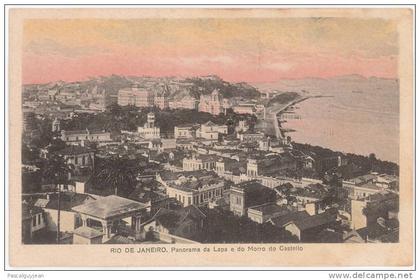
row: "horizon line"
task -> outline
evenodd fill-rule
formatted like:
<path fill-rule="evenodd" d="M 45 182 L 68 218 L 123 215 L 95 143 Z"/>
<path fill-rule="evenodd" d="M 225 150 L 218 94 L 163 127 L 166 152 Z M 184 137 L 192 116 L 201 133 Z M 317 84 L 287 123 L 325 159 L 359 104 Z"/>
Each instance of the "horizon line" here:
<path fill-rule="evenodd" d="M 236 84 L 240 83 L 255 84 L 259 84 L 274 83 L 278 82 L 282 80 L 302 80 L 315 79 L 326 80 L 330 79 L 346 77 L 357 76 L 364 79 L 370 79 L 374 78 L 388 80 L 399 80 L 399 77 L 391 77 L 371 76 L 367 76 L 360 74 L 356 73 L 341 75 L 326 76 L 324 77 L 308 76 L 300 78 L 282 77 L 277 80 L 265 81 L 261 82 L 239 81 L 233 81 L 225 79 L 215 74 L 199 75 L 183 76 L 185 75 L 164 76 L 142 75 L 127 75 L 119 74 L 111 73 L 113 74 L 105 75 L 89 76 L 84 79 L 74 80 L 65 80 L 63 79 L 46 82 L 42 82 L 22 83 L 23 86 L 36 85 L 43 85 L 60 82 L 71 83 L 83 82 L 104 77 L 105 78 L 113 76 L 123 77 L 125 78 L 129 77 L 144 78 L 179 78 L 184 79 L 193 78 L 212 77 L 216 77 L 222 80 L 227 82 Z"/>

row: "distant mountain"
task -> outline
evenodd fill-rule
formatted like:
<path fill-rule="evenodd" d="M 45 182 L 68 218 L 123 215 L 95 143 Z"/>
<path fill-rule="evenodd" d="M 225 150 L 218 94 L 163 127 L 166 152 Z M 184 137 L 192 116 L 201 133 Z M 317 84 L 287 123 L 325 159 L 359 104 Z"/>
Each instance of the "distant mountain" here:
<path fill-rule="evenodd" d="M 78 82 L 66 82 L 60 81 L 42 85 L 25 85 L 24 89 L 42 88 L 47 89 L 54 87 L 58 87 L 67 90 L 77 90 L 81 92 L 91 92 L 94 88 L 98 93 L 105 92 L 111 94 L 117 94 L 120 89 L 130 87 L 134 84 L 145 87 L 155 92 L 161 92 L 165 91 L 169 94 L 170 98 L 176 99 L 180 99 L 186 96 L 192 96 L 199 99 L 201 95 L 210 94 L 213 90 L 218 89 L 221 94 L 226 98 L 253 99 L 260 97 L 261 93 L 254 87 L 246 83 L 230 83 L 215 75 L 210 75 L 206 76 L 182 78 L 178 77 L 148 77 L 124 76 L 113 75 L 109 76 L 93 77 L 87 80 Z"/>

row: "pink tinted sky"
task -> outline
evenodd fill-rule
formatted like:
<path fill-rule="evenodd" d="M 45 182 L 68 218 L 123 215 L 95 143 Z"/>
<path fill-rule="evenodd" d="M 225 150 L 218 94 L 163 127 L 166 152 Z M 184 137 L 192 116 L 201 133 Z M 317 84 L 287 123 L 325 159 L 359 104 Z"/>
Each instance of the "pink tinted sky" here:
<path fill-rule="evenodd" d="M 244 81 L 253 83 L 277 81 L 284 78 L 325 77 L 353 74 L 391 78 L 397 77 L 397 34 L 394 22 L 377 19 L 360 19 L 332 18 L 319 19 L 305 18 L 280 18 L 276 19 L 252 18 L 220 19 L 147 19 L 125 20 L 84 19 L 68 20 L 26 20 L 24 29 L 23 83 L 42 83 L 59 80 L 72 81 L 83 80 L 93 76 L 116 74 L 122 75 L 171 76 L 187 76 L 215 74 L 226 80 L 234 82 Z"/>

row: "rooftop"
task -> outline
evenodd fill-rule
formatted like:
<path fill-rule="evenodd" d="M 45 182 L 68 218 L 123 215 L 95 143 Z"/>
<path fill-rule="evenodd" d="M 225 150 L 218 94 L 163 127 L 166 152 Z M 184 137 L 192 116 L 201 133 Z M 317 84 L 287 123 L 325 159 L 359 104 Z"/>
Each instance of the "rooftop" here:
<path fill-rule="evenodd" d="M 267 203 L 260 205 L 255 206 L 248 208 L 259 212 L 260 212 L 264 215 L 270 215 L 275 213 L 282 212 L 282 214 L 286 214 L 290 213 L 290 211 L 287 206 L 280 206 L 275 203 L 269 202 L 271 203 Z"/>
<path fill-rule="evenodd" d="M 101 198 L 95 201 L 89 202 L 79 206 L 73 208 L 74 211 L 78 212 L 99 218 L 106 219 L 121 215 L 126 214 L 137 211 L 143 209 L 147 207 L 145 204 L 128 199 L 124 198 L 115 195 L 111 195 L 106 197 Z"/>
<path fill-rule="evenodd" d="M 95 200 L 95 199 L 92 195 L 72 192 L 60 192 L 60 209 L 66 211 L 71 211 L 72 208 L 80 205 L 88 201 Z M 48 198 L 38 198 L 35 202 L 34 206 L 44 208 L 58 210 L 58 193 L 49 194 Z"/>
<path fill-rule="evenodd" d="M 295 220 L 304 219 L 310 217 L 310 215 L 305 211 L 301 211 L 297 212 L 290 212 L 287 214 L 283 215 L 273 218 L 270 219 L 273 225 L 274 225 L 281 228 L 282 227 L 288 223 Z"/>
<path fill-rule="evenodd" d="M 73 155 L 84 154 L 92 152 L 93 150 L 90 149 L 85 147 L 72 145 L 71 146 L 67 146 L 67 147 L 63 149 L 58 151 L 57 153 L 61 155 Z"/>
<path fill-rule="evenodd" d="M 73 235 L 74 234 L 90 239 L 104 235 L 102 232 L 92 228 L 85 226 L 81 226 L 73 231 Z"/>
<path fill-rule="evenodd" d="M 302 219 L 299 219 L 292 221 L 300 230 L 305 230 L 332 223 L 332 222 L 336 221 L 336 216 L 329 213 L 324 213 L 322 214 L 310 216 Z"/>

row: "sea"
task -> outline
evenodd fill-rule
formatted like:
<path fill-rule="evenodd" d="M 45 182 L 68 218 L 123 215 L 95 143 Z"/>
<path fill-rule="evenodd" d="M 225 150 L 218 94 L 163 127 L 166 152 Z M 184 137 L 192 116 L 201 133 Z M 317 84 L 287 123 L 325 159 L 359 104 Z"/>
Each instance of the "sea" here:
<path fill-rule="evenodd" d="M 310 98 L 296 105 L 293 110 L 297 116 L 293 119 L 288 119 L 286 123 L 282 123 L 283 127 L 295 130 L 289 134 L 293 141 L 320 146 L 343 152 L 364 155 L 375 154 L 378 159 L 399 163 L 399 80 L 376 78 L 377 77 L 366 78 L 355 75 L 325 79 L 316 78 L 297 80 L 284 80 L 274 83 L 258 84 L 257 87 L 265 91 L 275 90 L 281 92 L 296 92 L 303 96 L 324 96 L 320 98 Z"/>

